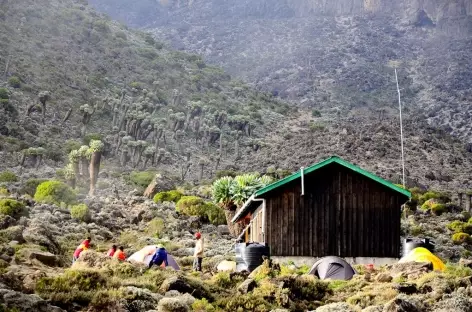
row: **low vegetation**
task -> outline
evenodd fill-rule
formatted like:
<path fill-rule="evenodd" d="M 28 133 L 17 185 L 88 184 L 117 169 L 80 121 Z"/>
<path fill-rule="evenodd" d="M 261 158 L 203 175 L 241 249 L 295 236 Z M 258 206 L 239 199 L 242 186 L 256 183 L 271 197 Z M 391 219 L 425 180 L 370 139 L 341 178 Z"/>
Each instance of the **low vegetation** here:
<path fill-rule="evenodd" d="M 161 192 L 157 193 L 154 197 L 153 199 L 155 203 L 166 202 L 173 202 L 177 203 L 181 198 L 181 197 L 185 195 L 176 190 L 170 190 L 172 191 Z"/>
<path fill-rule="evenodd" d="M 44 203 L 60 205 L 61 203 L 65 203 L 67 205 L 75 203 L 76 199 L 76 195 L 74 191 L 70 187 L 64 183 L 59 181 L 51 180 L 52 181 L 47 181 L 40 184 L 38 186 L 34 196 L 35 201 Z"/>
<path fill-rule="evenodd" d="M 70 209 L 71 217 L 80 221 L 85 222 L 89 222 L 91 219 L 91 214 L 87 205 L 83 204 L 78 204 L 80 205 L 73 205 Z"/>
<path fill-rule="evenodd" d="M 7 215 L 12 217 L 16 217 L 23 213 L 25 208 L 24 204 L 16 200 L 12 199 L 0 199 L 0 215 Z"/>

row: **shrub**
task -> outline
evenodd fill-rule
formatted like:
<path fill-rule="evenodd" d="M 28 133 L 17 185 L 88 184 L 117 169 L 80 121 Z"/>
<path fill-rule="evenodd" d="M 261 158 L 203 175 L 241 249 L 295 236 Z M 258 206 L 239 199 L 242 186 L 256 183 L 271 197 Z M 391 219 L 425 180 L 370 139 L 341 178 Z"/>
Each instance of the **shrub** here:
<path fill-rule="evenodd" d="M 0 196 L 8 196 L 9 194 L 9 192 L 7 188 L 1 187 L 0 188 Z"/>
<path fill-rule="evenodd" d="M 211 312 L 216 311 L 215 307 L 207 301 L 208 300 L 204 298 L 200 300 L 198 298 L 192 305 L 192 310 L 196 312 Z"/>
<path fill-rule="evenodd" d="M 151 236 L 154 236 L 159 238 L 165 228 L 165 225 L 163 220 L 159 218 L 155 218 L 148 223 L 146 233 Z"/>
<path fill-rule="evenodd" d="M 445 203 L 450 202 L 450 198 L 447 194 L 433 191 L 428 191 L 418 197 L 419 203 L 421 205 L 427 201 L 433 199 L 435 199 L 440 202 Z"/>
<path fill-rule="evenodd" d="M 466 243 L 469 243 L 471 239 L 469 234 L 465 233 L 455 233 L 454 235 L 453 233 L 452 239 L 453 243 L 458 245 Z"/>
<path fill-rule="evenodd" d="M 53 180 L 42 183 L 38 186 L 34 196 L 35 201 L 44 203 L 61 205 L 59 203 L 63 202 L 68 205 L 74 203 L 76 199 L 76 195 L 74 191 L 68 186 L 62 182 Z"/>
<path fill-rule="evenodd" d="M 0 99 L 3 100 L 9 100 L 9 94 L 8 89 L 4 88 L 0 88 Z"/>
<path fill-rule="evenodd" d="M 472 234 L 472 225 L 471 223 L 467 223 L 457 220 L 455 220 L 448 224 L 447 228 L 455 233 L 466 233 L 470 235 Z"/>
<path fill-rule="evenodd" d="M 149 171 L 137 172 L 133 171 L 130 175 L 130 182 L 135 185 L 140 187 L 145 188 L 152 182 L 157 172 L 153 171 Z"/>
<path fill-rule="evenodd" d="M 164 202 L 178 202 L 183 195 L 182 193 L 176 190 L 172 190 L 170 191 L 157 193 L 154 197 L 153 199 L 155 203 Z"/>
<path fill-rule="evenodd" d="M 64 149 L 67 154 L 74 150 L 78 150 L 82 145 L 83 144 L 79 141 L 75 140 L 67 140 L 64 145 Z"/>
<path fill-rule="evenodd" d="M 70 213 L 72 218 L 76 219 L 83 222 L 87 222 L 90 221 L 91 217 L 89 209 L 86 204 L 78 204 L 80 205 L 75 205 L 70 208 Z"/>
<path fill-rule="evenodd" d="M 219 170 L 218 172 L 217 170 L 215 177 L 217 178 L 215 179 L 220 179 L 220 178 L 228 176 L 233 178 L 240 174 L 239 173 L 233 170 Z"/>
<path fill-rule="evenodd" d="M 36 284 L 35 290 L 41 297 L 49 299 L 55 304 L 59 304 L 61 305 L 74 303 L 77 304 L 88 305 L 92 300 L 97 291 L 103 289 L 108 289 L 109 285 L 106 275 L 96 270 L 85 269 L 79 270 L 68 269 L 62 275 L 51 277 L 40 278 Z"/>
<path fill-rule="evenodd" d="M 83 139 L 83 144 L 85 145 L 89 145 L 92 140 L 99 140 L 99 141 L 103 139 L 101 134 L 95 133 L 89 133 L 91 134 L 86 134 Z M 82 145 L 79 145 L 79 149 L 80 147 Z"/>
<path fill-rule="evenodd" d="M 34 196 L 37 188 L 39 184 L 43 183 L 44 182 L 48 180 L 44 179 L 28 179 L 23 186 L 21 190 L 22 195 L 23 194 L 27 194 L 31 196 Z"/>
<path fill-rule="evenodd" d="M 434 204 L 437 204 L 436 199 L 428 199 L 428 200 L 424 202 L 421 206 L 421 208 L 422 210 L 427 211 L 431 209 Z"/>
<path fill-rule="evenodd" d="M 9 171 L 3 171 L 5 172 L 0 172 L 0 183 L 5 182 L 16 182 L 18 181 L 18 177 L 13 173 Z"/>
<path fill-rule="evenodd" d="M 14 217 L 19 215 L 24 211 L 25 205 L 22 203 L 16 200 L 12 199 L 0 199 L 0 214 L 2 215 L 6 215 Z"/>
<path fill-rule="evenodd" d="M 8 81 L 9 85 L 14 88 L 20 88 L 21 86 L 21 81 L 18 77 L 14 76 L 13 76 L 8 79 Z"/>
<path fill-rule="evenodd" d="M 233 296 L 227 299 L 223 299 L 217 302 L 217 305 L 224 311 L 245 311 L 260 312 L 271 311 L 273 307 L 270 303 L 266 301 L 264 297 L 260 295 L 255 295 L 249 292 L 249 294 L 238 296 Z"/>
<path fill-rule="evenodd" d="M 199 197 L 195 196 L 183 196 L 177 203 L 176 207 L 177 211 L 183 214 L 190 216 L 205 216 L 205 203 L 203 199 Z"/>
<path fill-rule="evenodd" d="M 316 110 L 313 110 L 312 113 L 312 117 L 321 117 L 321 115 L 320 111 Z"/>
<path fill-rule="evenodd" d="M 220 207 L 210 202 L 209 202 L 205 204 L 205 211 L 209 222 L 214 225 L 222 225 L 227 223 L 225 214 L 224 210 Z"/>
<path fill-rule="evenodd" d="M 431 205 L 431 211 L 434 215 L 439 216 L 444 213 L 447 212 L 447 208 L 446 205 L 437 203 Z"/>

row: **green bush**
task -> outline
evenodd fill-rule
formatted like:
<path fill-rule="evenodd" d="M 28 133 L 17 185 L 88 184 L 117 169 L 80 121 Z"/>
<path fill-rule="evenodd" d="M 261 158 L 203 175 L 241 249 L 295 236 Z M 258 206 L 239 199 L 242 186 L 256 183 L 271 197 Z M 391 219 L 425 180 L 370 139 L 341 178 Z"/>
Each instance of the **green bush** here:
<path fill-rule="evenodd" d="M 205 211 L 209 222 L 214 225 L 221 225 L 226 224 L 226 218 L 224 210 L 220 207 L 210 202 L 208 202 L 205 207 Z"/>
<path fill-rule="evenodd" d="M 9 100 L 9 94 L 8 89 L 4 88 L 0 88 L 0 99 L 3 100 Z"/>
<path fill-rule="evenodd" d="M 27 194 L 33 197 L 35 194 L 37 187 L 42 183 L 48 181 L 45 179 L 28 179 L 25 183 L 21 189 L 21 193 L 23 194 Z"/>
<path fill-rule="evenodd" d="M 91 215 L 88 207 L 84 204 L 78 204 L 80 205 L 75 205 L 70 208 L 70 213 L 72 218 L 76 219 L 83 222 L 89 222 L 91 218 Z"/>
<path fill-rule="evenodd" d="M 455 233 L 463 233 L 472 234 L 472 224 L 470 223 L 466 223 L 458 220 L 454 220 L 456 221 L 453 221 L 447 225 L 447 228 Z"/>
<path fill-rule="evenodd" d="M 153 180 L 157 172 L 153 171 L 148 171 L 138 172 L 132 171 L 129 177 L 131 183 L 142 188 L 146 188 Z"/>
<path fill-rule="evenodd" d="M 321 117 L 321 114 L 319 110 L 313 110 L 312 113 L 312 117 Z"/>
<path fill-rule="evenodd" d="M 21 86 L 21 81 L 18 77 L 14 76 L 13 76 L 8 79 L 8 81 L 9 85 L 14 88 L 20 88 Z"/>
<path fill-rule="evenodd" d="M 155 218 L 149 222 L 147 226 L 146 233 L 151 236 L 160 237 L 165 228 L 165 224 L 163 220 L 160 218 Z"/>
<path fill-rule="evenodd" d="M 0 214 L 3 215 L 7 215 L 13 217 L 15 217 L 19 215 L 23 212 L 25 208 L 24 204 L 16 200 L 12 199 L 0 199 Z"/>
<path fill-rule="evenodd" d="M 172 190 L 170 191 L 157 193 L 154 197 L 153 199 L 155 203 L 166 202 L 178 202 L 183 195 L 182 193 L 176 190 Z"/>
<path fill-rule="evenodd" d="M 192 305 L 192 311 L 199 312 L 211 312 L 216 311 L 215 307 L 211 304 L 209 303 L 207 299 L 204 298 L 200 300 L 199 299 L 195 300 L 193 304 Z"/>
<path fill-rule="evenodd" d="M 89 145 L 92 140 L 102 140 L 103 138 L 101 134 L 95 133 L 89 133 L 91 134 L 86 134 L 83 139 L 83 144 L 85 145 Z M 79 145 L 79 149 L 80 147 L 82 145 Z"/>
<path fill-rule="evenodd" d="M 436 203 L 432 205 L 431 206 L 431 211 L 434 215 L 439 216 L 444 213 L 447 212 L 447 206 L 443 204 Z"/>
<path fill-rule="evenodd" d="M 67 185 L 59 181 L 51 180 L 42 183 L 38 186 L 34 196 L 35 201 L 44 203 L 60 205 L 62 202 L 68 205 L 70 204 L 74 204 L 76 200 L 76 195 L 74 191 Z"/>
<path fill-rule="evenodd" d="M 188 216 L 199 216 L 201 217 L 206 215 L 205 210 L 205 202 L 202 198 L 195 196 L 183 196 L 177 203 L 176 207 L 177 211 Z"/>
<path fill-rule="evenodd" d="M 17 176 L 13 173 L 9 171 L 3 171 L 5 172 L 0 172 L 0 183 L 7 182 L 16 182 L 19 180 Z"/>
<path fill-rule="evenodd" d="M 74 150 L 78 150 L 82 145 L 83 144 L 79 141 L 75 140 L 67 140 L 64 145 L 64 149 L 67 154 Z"/>
<path fill-rule="evenodd" d="M 466 243 L 469 243 L 471 240 L 470 235 L 466 233 L 455 233 L 454 235 L 453 233 L 452 239 L 453 243 L 458 245 Z"/>
<path fill-rule="evenodd" d="M 0 188 L 0 196 L 8 196 L 9 194 L 9 192 L 7 188 L 1 187 Z"/>
<path fill-rule="evenodd" d="M 439 202 L 445 203 L 450 202 L 451 199 L 450 198 L 448 194 L 439 192 L 432 191 L 428 191 L 423 194 L 418 196 L 418 200 L 420 205 L 424 204 L 427 201 L 432 199 L 436 199 L 438 203 Z"/>

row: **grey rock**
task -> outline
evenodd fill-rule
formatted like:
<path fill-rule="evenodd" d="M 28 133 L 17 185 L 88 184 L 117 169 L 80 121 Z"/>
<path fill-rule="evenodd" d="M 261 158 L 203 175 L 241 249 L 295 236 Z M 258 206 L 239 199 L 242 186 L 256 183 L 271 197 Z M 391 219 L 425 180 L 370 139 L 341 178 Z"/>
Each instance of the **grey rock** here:
<path fill-rule="evenodd" d="M 59 254 L 60 250 L 59 244 L 56 240 L 55 236 L 52 232 L 52 230 L 50 226 L 37 220 L 33 220 L 29 225 L 23 232 L 23 236 L 26 242 L 46 247 L 49 251 L 55 254 Z"/>
<path fill-rule="evenodd" d="M 29 259 L 35 259 L 46 265 L 50 266 L 54 266 L 58 265 L 58 258 L 53 254 L 48 252 L 32 251 L 29 255 Z"/>
<path fill-rule="evenodd" d="M 384 306 L 383 312 L 420 312 L 420 311 L 415 304 L 404 298 L 395 298 Z"/>
<path fill-rule="evenodd" d="M 29 295 L 14 291 L 6 289 L 0 289 L 0 304 L 2 304 L 7 308 L 11 309 L 15 308 L 23 312 L 66 312 L 65 310 L 49 304 L 38 296 L 36 295 Z"/>
<path fill-rule="evenodd" d="M 317 312 L 357 312 L 355 308 L 355 307 L 352 306 L 346 303 L 342 302 L 343 303 L 333 303 L 326 305 L 320 307 L 315 310 Z"/>
<path fill-rule="evenodd" d="M 217 231 L 219 235 L 229 235 L 230 233 L 229 229 L 227 225 L 220 225 L 217 227 Z"/>
<path fill-rule="evenodd" d="M 7 228 L 16 224 L 16 219 L 8 215 L 3 215 L 5 216 L 0 216 L 0 230 L 3 230 Z"/>
<path fill-rule="evenodd" d="M 248 278 L 238 286 L 237 290 L 241 293 L 243 294 L 247 294 L 247 293 L 252 291 L 256 286 L 257 288 L 257 283 L 253 280 L 254 279 Z"/>

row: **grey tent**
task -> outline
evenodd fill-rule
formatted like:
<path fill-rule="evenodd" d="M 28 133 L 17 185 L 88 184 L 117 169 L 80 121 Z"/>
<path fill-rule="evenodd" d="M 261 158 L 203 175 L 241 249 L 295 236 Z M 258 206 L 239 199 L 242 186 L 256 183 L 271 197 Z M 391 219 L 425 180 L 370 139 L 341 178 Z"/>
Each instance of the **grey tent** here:
<path fill-rule="evenodd" d="M 321 279 L 346 280 L 350 280 L 356 272 L 351 265 L 341 258 L 333 256 L 329 256 L 320 259 L 313 265 L 309 273 L 317 276 Z"/>

